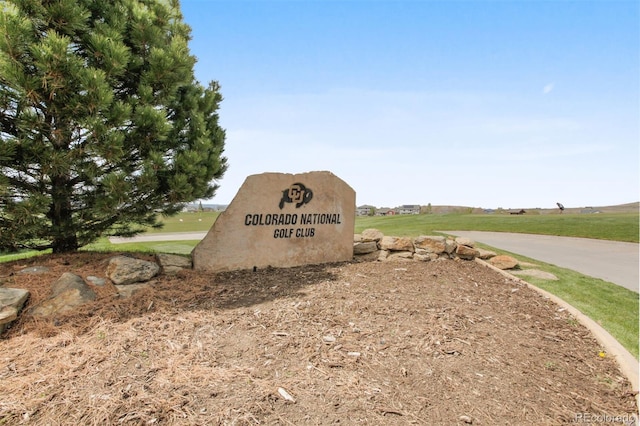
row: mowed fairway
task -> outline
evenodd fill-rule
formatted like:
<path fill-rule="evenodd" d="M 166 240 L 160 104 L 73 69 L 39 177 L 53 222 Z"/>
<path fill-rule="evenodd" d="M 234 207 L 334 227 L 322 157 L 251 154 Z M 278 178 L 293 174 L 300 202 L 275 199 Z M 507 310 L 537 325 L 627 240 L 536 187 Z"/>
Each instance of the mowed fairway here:
<path fill-rule="evenodd" d="M 378 229 L 387 235 L 404 236 L 433 235 L 439 231 L 455 230 L 509 232 L 590 238 L 639 243 L 639 213 L 601 213 L 599 214 L 555 214 L 521 215 L 499 214 L 437 214 L 403 215 L 376 217 L 358 217 L 356 221 L 356 233 L 368 228 L 374 228 Z"/>
<path fill-rule="evenodd" d="M 404 236 L 433 235 L 438 231 L 457 230 L 529 233 L 534 234 L 579 237 L 639 243 L 640 230 L 640 215 L 636 213 L 566 214 L 529 214 L 521 215 L 499 214 L 430 214 L 362 217 L 356 217 L 356 234 L 367 228 L 376 228 L 387 235 Z M 208 232 L 220 212 L 187 212 L 162 219 L 163 229 L 150 229 L 145 233 L 198 232 Z"/>
<path fill-rule="evenodd" d="M 159 229 L 150 229 L 145 233 L 163 233 L 186 232 L 205 232 L 209 230 L 220 213 L 218 212 L 205 211 L 203 212 L 187 212 L 181 213 L 175 216 L 162 218 L 163 227 Z"/>

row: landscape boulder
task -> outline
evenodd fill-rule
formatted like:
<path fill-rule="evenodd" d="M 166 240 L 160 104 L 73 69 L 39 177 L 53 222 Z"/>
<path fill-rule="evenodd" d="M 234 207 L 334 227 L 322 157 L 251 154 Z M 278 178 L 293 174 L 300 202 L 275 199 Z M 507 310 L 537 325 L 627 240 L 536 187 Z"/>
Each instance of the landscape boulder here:
<path fill-rule="evenodd" d="M 0 333 L 2 333 L 9 324 L 15 320 L 20 312 L 29 296 L 29 292 L 27 290 L 14 288 L 0 288 Z"/>
<path fill-rule="evenodd" d="M 474 248 L 476 244 L 474 240 L 464 237 L 458 237 L 455 239 L 455 243 L 459 246 L 462 245 Z"/>
<path fill-rule="evenodd" d="M 412 259 L 418 261 L 432 261 L 440 259 L 457 259 L 472 260 L 481 255 L 481 250 L 474 247 L 475 241 L 466 238 L 454 239 L 447 237 L 422 235 L 415 238 L 406 237 L 386 236 L 380 231 L 376 229 L 368 229 L 359 234 L 355 234 L 353 248 L 354 259 L 362 261 L 375 260 L 381 261 L 388 260 L 403 260 Z M 487 256 L 495 256 L 495 253 L 484 250 L 483 254 Z"/>
<path fill-rule="evenodd" d="M 377 243 L 374 241 L 370 241 L 366 242 L 354 243 L 354 255 L 359 255 L 368 254 L 377 251 L 378 249 Z"/>
<path fill-rule="evenodd" d="M 477 257 L 479 253 L 478 252 L 475 248 L 464 245 L 459 244 L 456 248 L 455 253 L 459 258 L 467 260 L 472 260 L 476 257 Z"/>
<path fill-rule="evenodd" d="M 20 274 L 42 274 L 48 272 L 49 272 L 49 268 L 44 266 L 39 266 L 35 265 L 37 266 L 26 267 L 17 272 Z"/>
<path fill-rule="evenodd" d="M 33 308 L 30 312 L 32 316 L 45 317 L 60 313 L 68 312 L 79 306 L 92 301 L 96 299 L 96 294 L 85 282 L 80 276 L 66 272 L 52 285 L 52 296 Z"/>
<path fill-rule="evenodd" d="M 492 251 L 480 248 L 476 248 L 479 254 L 478 255 L 479 258 L 485 260 L 489 259 L 496 256 L 498 254 Z"/>
<path fill-rule="evenodd" d="M 420 249 L 424 250 L 429 253 L 434 253 L 439 254 L 445 252 L 446 248 L 446 241 L 445 237 L 441 236 L 419 236 L 414 239 L 414 243 L 416 251 Z"/>
<path fill-rule="evenodd" d="M 218 217 L 207 234 L 192 251 L 193 269 L 197 271 L 217 272 L 270 267 L 283 268 L 297 266 L 349 261 L 353 259 L 353 245 L 355 221 L 355 190 L 329 171 L 315 171 L 301 174 L 269 173 L 248 176 L 231 203 Z"/>
<path fill-rule="evenodd" d="M 174 274 L 184 269 L 192 269 L 192 263 L 190 258 L 183 256 L 176 255 L 170 254 L 164 254 L 160 253 L 156 255 L 156 260 L 165 274 Z"/>
<path fill-rule="evenodd" d="M 428 250 L 416 248 L 416 250 L 413 257 L 415 260 L 424 261 L 431 261 L 435 260 L 439 258 L 439 254 L 427 251 Z"/>
<path fill-rule="evenodd" d="M 96 286 L 104 286 L 106 283 L 106 279 L 104 278 L 93 276 L 87 276 L 86 279 L 88 282 Z"/>
<path fill-rule="evenodd" d="M 452 238 L 447 238 L 445 241 L 445 252 L 449 254 L 453 254 L 456 249 L 457 245 L 455 241 L 456 240 L 450 239 Z"/>
<path fill-rule="evenodd" d="M 381 258 L 381 253 L 385 253 L 388 254 L 388 252 L 379 250 L 374 251 L 369 253 L 361 254 L 354 256 L 354 259 L 358 261 L 371 261 L 384 260 L 382 259 Z"/>
<path fill-rule="evenodd" d="M 415 251 L 413 243 L 411 238 L 407 237 L 384 236 L 380 242 L 380 247 L 382 250 L 397 251 L 404 251 L 413 252 Z"/>
<path fill-rule="evenodd" d="M 510 256 L 506 255 L 499 255 L 488 259 L 488 263 L 502 270 L 506 270 L 515 268 L 518 264 L 518 260 Z"/>
<path fill-rule="evenodd" d="M 361 234 L 361 240 L 364 242 L 368 242 L 373 241 L 377 242 L 381 241 L 384 236 L 384 234 L 380 231 L 376 229 L 365 229 Z"/>
<path fill-rule="evenodd" d="M 157 275 L 160 271 L 160 266 L 156 263 L 130 257 L 126 256 L 118 256 L 110 259 L 107 269 L 107 275 L 112 282 L 116 285 L 126 285 L 141 282 L 145 282 Z"/>

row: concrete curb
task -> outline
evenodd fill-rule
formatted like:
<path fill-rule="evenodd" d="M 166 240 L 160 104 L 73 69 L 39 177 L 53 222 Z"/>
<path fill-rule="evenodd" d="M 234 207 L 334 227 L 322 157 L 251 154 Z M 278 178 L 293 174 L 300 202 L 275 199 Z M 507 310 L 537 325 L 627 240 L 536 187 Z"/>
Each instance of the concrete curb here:
<path fill-rule="evenodd" d="M 639 383 L 639 361 L 602 327 L 577 309 L 558 297 L 525 281 L 476 257 L 476 262 L 496 271 L 509 278 L 526 285 L 565 309 L 569 312 L 584 326 L 593 334 L 596 339 L 604 348 L 608 354 L 614 357 L 620 368 L 621 372 L 631 383 L 632 389 L 635 393 L 637 414 L 640 406 Z"/>

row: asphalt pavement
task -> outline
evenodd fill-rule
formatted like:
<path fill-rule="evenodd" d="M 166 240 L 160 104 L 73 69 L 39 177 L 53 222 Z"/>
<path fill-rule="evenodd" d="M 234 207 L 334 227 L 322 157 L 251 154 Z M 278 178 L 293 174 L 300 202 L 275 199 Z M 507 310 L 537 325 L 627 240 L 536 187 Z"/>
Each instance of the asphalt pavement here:
<path fill-rule="evenodd" d="M 639 292 L 640 270 L 640 245 L 636 243 L 619 242 L 581 238 L 512 233 L 475 231 L 440 231 L 448 234 L 468 238 L 486 245 L 579 272 L 585 275 L 601 279 L 624 287 L 636 292 Z"/>
<path fill-rule="evenodd" d="M 164 241 L 182 241 L 201 240 L 206 236 L 207 232 L 177 232 L 173 233 L 155 233 L 143 234 L 132 237 L 125 238 L 121 237 L 110 237 L 109 239 L 112 244 L 116 244 L 134 242 Z"/>

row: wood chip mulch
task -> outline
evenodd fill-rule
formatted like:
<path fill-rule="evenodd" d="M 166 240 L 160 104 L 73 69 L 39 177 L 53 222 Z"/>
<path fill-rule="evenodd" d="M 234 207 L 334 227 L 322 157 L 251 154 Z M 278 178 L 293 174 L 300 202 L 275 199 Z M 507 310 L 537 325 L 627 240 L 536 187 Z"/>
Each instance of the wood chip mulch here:
<path fill-rule="evenodd" d="M 111 283 L 96 288 L 98 299 L 72 313 L 44 320 L 23 315 L 0 339 L 0 424 L 67 425 L 317 425 L 340 424 L 402 425 L 551 425 L 610 419 L 631 420 L 638 409 L 629 383 L 621 374 L 614 358 L 600 356 L 601 348 L 589 332 L 560 307 L 525 286 L 475 262 L 446 260 L 430 262 L 361 262 L 213 274 L 191 271 L 155 278 L 149 288 L 127 299 L 119 298 Z M 81 253 L 63 256 L 51 256 L 0 264 L 0 286 L 27 288 L 32 294 L 26 309 L 47 297 L 52 282 L 65 271 L 103 277 L 110 254 Z M 17 274 L 21 268 L 38 264 L 50 267 L 50 272 L 37 275 Z"/>

